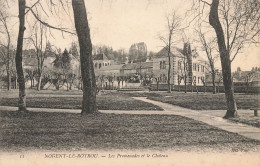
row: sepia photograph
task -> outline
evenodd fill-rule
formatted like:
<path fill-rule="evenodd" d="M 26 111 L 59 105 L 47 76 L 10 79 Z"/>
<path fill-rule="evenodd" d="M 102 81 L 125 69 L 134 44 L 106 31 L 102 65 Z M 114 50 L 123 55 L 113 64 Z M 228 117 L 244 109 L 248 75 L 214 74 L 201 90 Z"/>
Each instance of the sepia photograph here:
<path fill-rule="evenodd" d="M 259 115 L 260 85 L 260 0 L 254 0 L 0 0 L 0 166 L 81 165 L 111 165 L 115 166 L 128 165 L 157 166 L 161 165 L 182 166 L 198 165 L 203 166 L 247 165 L 260 166 L 260 119 Z"/>

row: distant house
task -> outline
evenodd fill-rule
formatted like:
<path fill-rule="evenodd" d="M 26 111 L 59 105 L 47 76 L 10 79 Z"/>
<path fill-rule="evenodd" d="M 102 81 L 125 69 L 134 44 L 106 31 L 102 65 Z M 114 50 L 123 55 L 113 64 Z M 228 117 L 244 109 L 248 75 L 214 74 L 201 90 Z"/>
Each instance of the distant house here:
<path fill-rule="evenodd" d="M 37 60 L 36 53 L 34 49 L 30 49 L 28 50 L 24 50 L 23 53 L 23 59 L 22 64 L 24 69 L 36 69 L 37 65 Z"/>
<path fill-rule="evenodd" d="M 48 70 L 53 68 L 53 63 L 56 58 L 56 55 L 53 53 L 49 53 L 51 54 L 48 54 L 44 61 L 43 68 L 45 71 L 47 69 Z"/>
<path fill-rule="evenodd" d="M 121 75 L 127 76 L 136 75 L 136 74 L 140 75 L 145 74 L 149 74 L 151 75 L 153 71 L 153 62 L 140 62 L 136 63 L 131 63 L 123 65 L 120 71 Z"/>
<path fill-rule="evenodd" d="M 95 74 L 98 76 L 102 75 L 107 76 L 121 76 L 120 73 L 121 67 L 122 69 L 123 64 L 111 64 L 110 66 L 106 66 L 102 67 L 99 69 L 95 71 Z"/>
<path fill-rule="evenodd" d="M 94 68 L 95 72 L 97 70 L 99 70 L 103 67 L 107 66 L 111 66 L 114 62 L 115 61 L 111 60 L 103 53 L 104 54 L 97 54 L 93 55 L 93 60 Z"/>
<path fill-rule="evenodd" d="M 172 70 L 171 71 L 171 84 L 176 85 L 181 84 L 179 85 L 184 85 L 185 83 L 184 81 L 186 76 L 186 81 L 187 85 L 191 84 L 199 86 L 199 85 L 203 85 L 203 81 L 205 80 L 205 72 L 206 74 L 205 64 L 206 62 L 195 52 L 197 51 L 191 51 L 190 46 L 189 44 L 184 44 L 184 49 L 182 49 L 176 47 L 172 47 L 171 50 L 170 54 L 171 66 Z M 168 78 L 168 72 L 169 64 L 168 51 L 166 47 L 165 47 L 157 53 L 153 58 L 153 71 L 154 77 L 158 79 L 162 85 L 164 82 L 166 85 Z M 183 50 L 190 50 L 185 53 L 185 51 Z"/>
<path fill-rule="evenodd" d="M 245 82 L 260 81 L 260 68 L 255 67 L 254 69 L 254 67 L 250 70 L 252 71 L 242 71 L 239 66 L 236 71 L 232 73 L 233 75 L 233 82 Z"/>

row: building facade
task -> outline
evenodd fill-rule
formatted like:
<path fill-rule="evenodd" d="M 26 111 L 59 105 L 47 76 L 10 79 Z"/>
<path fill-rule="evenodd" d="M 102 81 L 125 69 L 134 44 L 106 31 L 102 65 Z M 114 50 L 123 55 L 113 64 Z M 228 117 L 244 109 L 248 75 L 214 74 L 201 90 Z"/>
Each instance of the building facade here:
<path fill-rule="evenodd" d="M 191 51 L 190 46 L 189 44 L 185 44 L 183 49 L 178 48 L 176 47 L 172 47 L 171 49 L 170 56 L 171 66 L 170 81 L 172 85 L 184 85 L 186 79 L 186 84 L 188 85 L 192 85 L 201 86 L 205 80 L 205 75 L 206 71 L 205 66 L 206 61 L 201 58 L 195 51 Z M 153 66 L 154 82 L 155 84 L 157 80 L 161 84 L 167 84 L 168 78 L 169 61 L 168 52 L 167 48 L 165 47 L 156 54 L 153 59 Z"/>
<path fill-rule="evenodd" d="M 108 57 L 103 53 L 101 54 L 97 54 L 93 55 L 93 58 L 94 70 L 97 71 L 106 66 L 110 66 L 115 62 L 112 60 L 108 59 Z"/>

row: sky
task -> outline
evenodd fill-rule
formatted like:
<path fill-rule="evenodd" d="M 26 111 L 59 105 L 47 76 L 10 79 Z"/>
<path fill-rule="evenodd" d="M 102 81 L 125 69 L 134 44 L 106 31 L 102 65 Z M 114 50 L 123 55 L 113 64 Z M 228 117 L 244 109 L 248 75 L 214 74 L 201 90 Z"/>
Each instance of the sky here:
<path fill-rule="evenodd" d="M 98 45 L 96 44 L 102 44 L 110 46 L 115 50 L 122 48 L 127 51 L 133 43 L 144 42 L 146 43 L 148 51 L 158 52 L 165 44 L 157 36 L 166 34 L 167 25 L 166 16 L 174 10 L 178 16 L 182 17 L 185 15 L 185 11 L 189 9 L 190 0 L 85 0 L 86 7 L 90 26 L 92 44 Z M 236 58 L 232 63 L 232 71 L 236 70 L 237 67 L 241 67 L 242 70 L 251 70 L 251 68 L 256 66 L 260 67 L 260 48 L 258 47 L 252 46 L 246 49 L 239 55 Z M 47 16 L 41 11 L 41 18 L 51 25 L 65 27 L 74 32 L 75 30 L 74 26 L 72 9 L 69 3 L 65 8 L 66 12 L 61 8 L 59 8 L 58 16 L 49 14 Z M 55 30 L 51 30 L 52 34 L 49 38 L 50 41 L 58 47 L 65 48 L 69 48 L 72 41 L 77 41 L 77 37 L 74 35 L 63 34 L 60 32 Z M 176 46 L 182 48 L 183 46 L 183 41 L 180 41 L 181 34 L 175 34 L 177 35 L 173 38 L 177 40 Z M 13 19 L 16 20 L 12 22 L 14 27 L 12 32 L 15 37 L 18 33 L 16 28 L 19 24 L 17 19 Z M 194 35 L 191 26 L 186 33 L 187 38 L 192 38 Z M 34 21 L 33 16 L 27 15 L 27 27 Z M 14 1 L 10 9 L 18 12 L 16 1 Z M 31 0 L 27 0 L 28 7 L 36 1 Z M 200 52 L 200 55 L 206 59 L 204 52 Z M 27 30 L 25 36 L 29 36 L 31 32 Z M 220 61 L 217 62 L 217 67 L 220 68 Z M 198 44 L 197 42 L 192 42 L 192 46 Z M 46 1 L 48 0 L 43 0 L 43 6 Z M 44 9 L 48 9 L 46 5 Z"/>

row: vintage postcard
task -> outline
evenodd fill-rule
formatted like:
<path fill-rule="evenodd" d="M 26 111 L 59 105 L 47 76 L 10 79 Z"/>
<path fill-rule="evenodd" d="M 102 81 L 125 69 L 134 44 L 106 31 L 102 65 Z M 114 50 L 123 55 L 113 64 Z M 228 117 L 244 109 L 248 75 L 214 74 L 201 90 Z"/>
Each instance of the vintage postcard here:
<path fill-rule="evenodd" d="M 244 1 L 240 0 L 0 0 L 0 127 L 0 165 L 12 166 L 17 165 L 64 165 L 177 165 L 222 165 L 248 165 L 253 166 L 260 165 L 260 127 L 259 108 L 260 76 L 260 50 L 259 46 L 260 28 L 260 2 L 253 0 Z"/>

